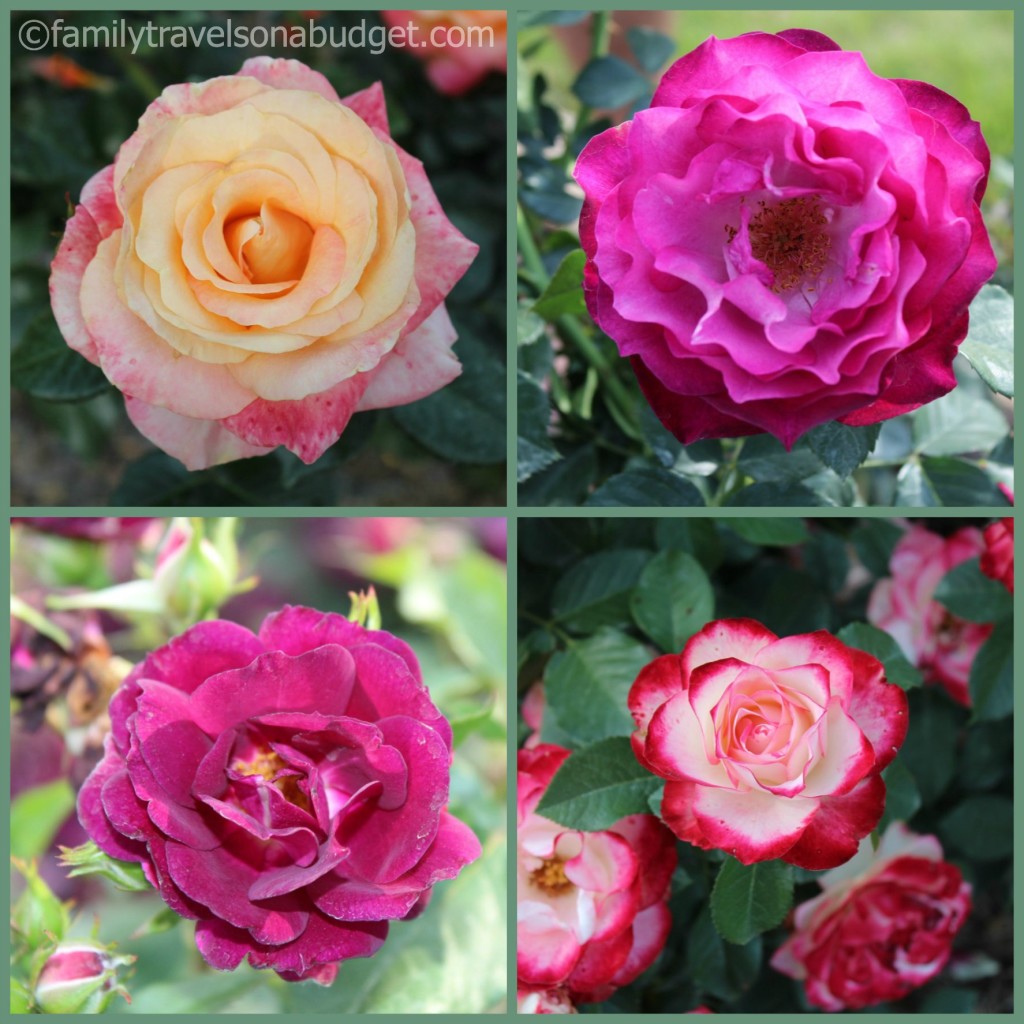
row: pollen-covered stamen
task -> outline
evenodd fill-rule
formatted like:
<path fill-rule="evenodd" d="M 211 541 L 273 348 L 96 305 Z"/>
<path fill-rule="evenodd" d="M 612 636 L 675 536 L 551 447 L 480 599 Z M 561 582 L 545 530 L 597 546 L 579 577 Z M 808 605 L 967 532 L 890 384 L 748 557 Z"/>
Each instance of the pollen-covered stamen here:
<path fill-rule="evenodd" d="M 573 888 L 573 884 L 568 878 L 565 872 L 564 861 L 557 857 L 553 857 L 546 860 L 531 873 L 531 881 L 548 895 L 561 895 Z"/>
<path fill-rule="evenodd" d="M 789 290 L 806 283 L 810 292 L 827 265 L 831 246 L 831 239 L 828 229 L 830 218 L 822 208 L 821 201 L 815 197 L 796 197 L 770 205 L 764 201 L 759 202 L 759 211 L 750 218 L 748 231 L 752 255 L 772 271 L 774 278 L 772 289 L 776 293 Z"/>
<path fill-rule="evenodd" d="M 308 795 L 300 788 L 296 775 L 289 773 L 283 773 L 289 766 L 275 751 L 267 749 L 257 749 L 248 762 L 238 758 L 231 767 L 241 776 L 260 776 L 278 789 L 288 801 L 308 811 L 312 808 Z"/>

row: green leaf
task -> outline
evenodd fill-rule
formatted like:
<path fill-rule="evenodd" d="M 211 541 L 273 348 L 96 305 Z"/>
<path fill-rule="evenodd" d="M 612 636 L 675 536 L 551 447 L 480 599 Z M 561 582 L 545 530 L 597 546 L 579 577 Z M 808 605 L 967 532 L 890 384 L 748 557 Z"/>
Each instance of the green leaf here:
<path fill-rule="evenodd" d="M 28 324 L 20 342 L 11 355 L 11 385 L 36 397 L 55 402 L 78 402 L 94 397 L 107 389 L 110 385 L 102 371 L 68 346 L 49 312 L 40 314 Z"/>
<path fill-rule="evenodd" d="M 651 74 L 656 73 L 675 52 L 676 44 L 672 38 L 649 28 L 638 26 L 627 29 L 627 40 L 634 56 L 644 71 Z"/>
<path fill-rule="evenodd" d="M 889 575 L 889 564 L 893 548 L 905 532 L 899 525 L 887 519 L 871 519 L 861 520 L 852 534 L 852 541 L 859 557 L 871 574 L 877 577 Z"/>
<path fill-rule="evenodd" d="M 635 549 L 617 549 L 595 553 L 586 557 L 574 565 L 556 584 L 551 602 L 554 615 L 566 627 L 579 633 L 592 633 L 602 626 L 628 626 L 630 622 L 630 596 L 651 556 L 647 551 Z"/>
<path fill-rule="evenodd" d="M 632 66 L 616 56 L 605 56 L 592 59 L 583 69 L 573 84 L 572 90 L 582 103 L 594 108 L 612 109 L 632 103 L 646 93 L 649 88 L 648 80 Z"/>
<path fill-rule="evenodd" d="M 856 622 L 845 626 L 837 633 L 837 638 L 848 645 L 871 655 L 881 661 L 885 669 L 886 679 L 906 690 L 921 685 L 922 679 L 920 672 L 908 661 L 898 644 L 889 634 L 874 626 L 866 623 Z"/>
<path fill-rule="evenodd" d="M 630 687 L 643 667 L 652 659 L 642 644 L 616 630 L 602 629 L 592 636 L 555 655 L 549 664 L 545 677 L 545 691 L 548 707 L 561 727 L 574 737 L 577 744 L 585 744 L 611 736 L 630 734 L 634 726 L 626 701 Z"/>
<path fill-rule="evenodd" d="M 546 182 L 538 188 L 523 184 L 518 195 L 522 203 L 532 212 L 549 221 L 560 224 L 574 223 L 578 220 L 582 207 L 582 199 L 568 194 L 563 187 L 550 182 Z"/>
<path fill-rule="evenodd" d="M 924 807 L 931 806 L 943 795 L 952 779 L 956 766 L 956 758 L 935 756 L 937 751 L 952 751 L 956 749 L 962 714 L 962 710 L 954 706 L 944 694 L 932 688 L 910 691 L 909 726 L 907 737 L 902 746 L 899 755 L 914 777 L 919 789 Z"/>
<path fill-rule="evenodd" d="M 920 507 L 951 506 L 1006 506 L 1006 500 L 992 479 L 978 466 L 955 459 L 922 457 L 919 461 L 911 460 L 902 467 L 897 478 L 896 504 Z"/>
<path fill-rule="evenodd" d="M 956 616 L 977 623 L 992 623 L 1013 616 L 1013 599 L 1003 584 L 983 574 L 980 568 L 980 560 L 976 557 L 954 567 L 941 579 L 933 597 Z"/>
<path fill-rule="evenodd" d="M 795 483 L 758 482 L 742 488 L 730 496 L 726 504 L 735 507 L 817 507 L 829 504 L 826 500 L 803 484 Z"/>
<path fill-rule="evenodd" d="M 518 432 L 517 443 L 517 469 L 518 481 L 522 482 L 558 461 L 561 457 L 547 431 L 551 410 L 547 394 L 537 382 L 520 370 L 517 379 Z"/>
<path fill-rule="evenodd" d="M 841 477 L 846 478 L 865 461 L 877 442 L 880 426 L 853 427 L 835 421 L 822 424 L 808 433 L 807 441 L 811 449 L 825 465 L 833 470 Z"/>
<path fill-rule="evenodd" d="M 553 321 L 564 315 L 585 315 L 587 311 L 583 290 L 583 274 L 586 258 L 582 249 L 576 249 L 565 256 L 541 295 L 533 305 L 533 311 L 546 320 Z"/>
<path fill-rule="evenodd" d="M 710 899 L 710 908 L 713 921 L 718 933 L 728 942 L 743 946 L 756 936 L 781 923 L 792 904 L 794 880 L 791 866 L 779 860 L 762 861 L 748 866 L 729 856 L 719 871 Z"/>
<path fill-rule="evenodd" d="M 692 635 L 714 617 L 714 594 L 709 580 L 699 562 L 689 554 L 678 550 L 668 550 L 657 554 L 647 562 L 630 600 L 630 606 L 634 620 L 662 651 L 679 652 Z"/>
<path fill-rule="evenodd" d="M 524 302 L 520 302 L 517 312 L 517 346 L 529 346 L 538 341 L 544 334 L 545 327 L 543 319 L 539 316 Z"/>
<path fill-rule="evenodd" d="M 458 463 L 487 464 L 500 463 L 506 459 L 506 415 L 505 368 L 483 344 L 469 335 L 461 335 L 454 350 L 463 362 L 463 372 L 455 381 L 439 391 L 420 400 L 393 410 L 392 414 L 403 430 L 434 453 Z"/>
<path fill-rule="evenodd" d="M 1000 394 L 1012 398 L 1014 394 L 1014 314 L 1013 297 L 998 285 L 985 285 L 970 306 L 970 324 L 967 337 L 958 350 L 970 363 L 990 388 Z"/>
<path fill-rule="evenodd" d="M 445 609 L 445 630 L 454 649 L 464 663 L 478 672 L 483 672 L 491 682 L 503 686 L 506 676 L 507 646 L 507 577 L 505 567 L 481 551 L 473 550 L 466 552 L 437 577 Z"/>
<path fill-rule="evenodd" d="M 72 878 L 90 875 L 98 875 L 111 881 L 120 889 L 127 892 L 152 892 L 152 886 L 145 877 L 140 864 L 123 861 L 111 857 L 99 848 L 94 841 L 88 840 L 75 848 L 61 847 L 61 865 L 67 869 L 68 878 Z"/>
<path fill-rule="evenodd" d="M 717 568 L 722 560 L 722 544 L 713 519 L 691 517 L 683 518 L 667 517 L 658 519 L 655 528 L 656 545 L 661 549 L 677 549 L 691 554 L 710 572 Z"/>
<path fill-rule="evenodd" d="M 741 946 L 724 942 L 713 924 L 709 908 L 703 908 L 690 927 L 687 942 L 687 963 L 694 982 L 702 992 L 730 1002 L 738 997 L 752 985 L 760 969 L 763 948 L 760 936 Z"/>
<path fill-rule="evenodd" d="M 897 757 L 885 770 L 882 776 L 886 786 L 885 810 L 878 827 L 882 833 L 891 821 L 909 821 L 922 805 L 922 797 L 914 777 L 901 758 Z"/>
<path fill-rule="evenodd" d="M 983 453 L 991 449 L 1009 433 L 1009 423 L 996 407 L 961 388 L 957 389 L 911 413 L 914 450 L 929 456 L 946 456 L 976 452 Z"/>
<path fill-rule="evenodd" d="M 63 824 L 75 807 L 75 793 L 67 779 L 62 778 L 23 791 L 12 801 L 10 817 L 11 855 L 23 860 L 28 860 L 45 854 Z"/>
<path fill-rule="evenodd" d="M 598 472 L 597 454 L 594 445 L 587 443 L 565 454 L 562 458 L 521 485 L 519 489 L 520 504 L 527 507 L 546 506 L 578 506 L 583 502 Z"/>
<path fill-rule="evenodd" d="M 719 520 L 746 540 L 754 544 L 772 546 L 789 546 L 803 543 L 810 537 L 805 523 L 797 518 L 775 518 L 723 517 Z"/>
<path fill-rule="evenodd" d="M 973 710 L 972 721 L 989 721 L 1003 718 L 1012 714 L 1014 701 L 1013 684 L 1013 627 L 1011 621 L 1005 620 L 998 623 L 975 657 L 971 669 L 969 684 Z"/>
<path fill-rule="evenodd" d="M 662 507 L 686 507 L 703 506 L 705 502 L 699 490 L 691 483 L 664 469 L 652 467 L 626 471 L 610 478 L 587 499 L 586 506 L 617 507 L 645 506 Z"/>
<path fill-rule="evenodd" d="M 1011 856 L 1013 851 L 1013 801 L 1006 797 L 991 795 L 981 795 L 967 798 L 949 813 L 940 824 L 939 833 L 945 848 L 958 850 L 969 858 L 986 863 Z"/>
<path fill-rule="evenodd" d="M 627 815 L 649 813 L 649 800 L 654 793 L 662 788 L 663 782 L 638 762 L 628 737 L 618 736 L 599 741 L 573 753 L 562 765 L 550 783 L 537 808 L 537 812 L 569 828 L 593 831 L 605 830 Z"/>

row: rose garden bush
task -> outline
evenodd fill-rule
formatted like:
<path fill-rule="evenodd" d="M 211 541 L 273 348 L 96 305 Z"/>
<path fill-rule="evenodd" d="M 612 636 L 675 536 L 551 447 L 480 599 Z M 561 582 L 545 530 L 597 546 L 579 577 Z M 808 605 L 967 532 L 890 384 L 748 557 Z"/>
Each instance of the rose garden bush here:
<path fill-rule="evenodd" d="M 606 13 L 531 16 L 521 37 L 520 150 L 519 476 L 521 499 L 531 505 L 854 505 L 998 505 L 1012 469 L 1010 403 L 1012 395 L 1012 247 L 1005 188 L 1012 181 L 1004 99 L 972 92 L 973 111 L 948 93 L 969 82 L 947 75 L 942 89 L 917 79 L 914 47 L 886 53 L 887 73 L 877 72 L 870 42 L 850 16 L 808 13 L 808 23 L 767 32 L 752 15 L 678 12 L 678 41 L 636 24 L 626 32 Z M 551 22 L 591 36 L 591 59 L 582 68 L 559 70 Z M 910 15 L 896 18 L 904 39 L 956 30 L 939 16 L 934 27 Z M 851 44 L 810 29 L 818 24 L 853 27 Z M 982 67 L 987 49 L 966 36 L 967 61 Z M 988 199 L 991 161 L 987 136 L 999 140 Z"/>
<path fill-rule="evenodd" d="M 576 1006 L 582 1012 L 799 1012 L 815 1008 L 942 1012 L 1005 1011 L 1011 1006 L 1012 951 L 1009 903 L 1012 855 L 1012 593 L 1012 559 L 998 537 L 985 541 L 986 521 L 847 519 L 558 519 L 521 521 L 519 591 L 520 786 L 531 816 L 519 820 L 519 998 L 526 1013 Z M 598 886 L 566 857 L 622 833 L 620 822 L 639 816 L 675 839 L 676 868 L 662 900 L 626 909 L 614 894 L 626 883 Z M 619 935 L 630 919 L 646 940 L 641 972 L 614 978 L 632 948 L 626 941 L 598 947 L 590 934 Z M 576 887 L 608 905 L 595 919 L 568 915 Z M 647 928 L 640 906 L 661 907 L 671 927 Z M 954 668 L 966 672 L 963 690 L 950 689 L 948 652 L 956 650 Z M 906 547 L 931 553 L 906 579 Z M 614 903 L 619 913 L 614 929 L 601 925 Z M 586 982 L 595 975 L 612 981 L 599 990 Z M 560 766 L 538 778 L 536 763 Z"/>

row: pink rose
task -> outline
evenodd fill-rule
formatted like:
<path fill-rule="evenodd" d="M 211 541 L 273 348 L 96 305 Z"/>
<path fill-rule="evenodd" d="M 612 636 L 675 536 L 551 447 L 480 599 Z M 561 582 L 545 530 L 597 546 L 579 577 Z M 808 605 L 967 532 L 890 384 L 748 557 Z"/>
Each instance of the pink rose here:
<path fill-rule="evenodd" d="M 981 555 L 980 566 L 984 574 L 1002 583 L 1012 595 L 1014 591 L 1014 521 L 1012 517 L 1006 517 L 989 524 L 984 531 L 985 549 Z"/>
<path fill-rule="evenodd" d="M 235 969 L 244 958 L 256 968 L 271 968 L 288 980 L 313 979 L 328 985 L 342 960 L 375 954 L 388 934 L 388 921 L 410 917 L 425 907 L 434 882 L 453 877 L 481 851 L 471 830 L 446 812 L 451 754 L 451 726 L 431 702 L 409 646 L 387 632 L 366 630 L 338 615 L 289 606 L 265 620 L 257 635 L 226 621 L 203 622 L 148 656 L 129 676 L 110 704 L 111 728 L 103 760 L 86 781 L 79 796 L 79 817 L 92 838 L 111 856 L 138 863 L 173 911 L 195 920 L 199 952 L 215 969 Z"/>
<path fill-rule="evenodd" d="M 845 865 L 818 878 L 824 893 L 795 909 L 795 932 L 773 956 L 770 964 L 788 976 L 804 981 L 807 998 L 816 1006 L 831 1012 L 867 1007 L 884 1001 L 900 999 L 938 974 L 949 959 L 952 941 L 971 909 L 971 889 L 957 868 L 943 860 L 942 848 L 935 836 L 917 836 L 899 822 L 891 823 L 875 852 L 869 839 L 864 840 L 857 855 Z"/>
<path fill-rule="evenodd" d="M 684 442 L 769 432 L 789 447 L 805 432 L 830 419 L 861 426 L 909 411 L 951 390 L 956 383 L 951 364 L 968 326 L 967 306 L 997 266 L 978 206 L 986 184 L 990 156 L 977 124 L 958 101 L 925 83 L 877 78 L 858 52 L 844 52 L 819 32 L 792 30 L 775 35 L 753 33 L 726 40 L 711 38 L 669 68 L 646 111 L 591 140 L 577 162 L 575 175 L 586 196 L 579 229 L 587 259 L 585 289 L 591 316 L 631 361 L 643 392 L 665 426 Z"/>
<path fill-rule="evenodd" d="M 907 658 L 923 672 L 927 681 L 941 684 L 955 701 L 969 707 L 971 703 L 968 684 L 975 655 L 992 631 L 992 625 L 972 623 L 955 616 L 932 598 L 938 584 L 950 569 L 982 553 L 985 544 L 981 531 L 975 527 L 964 527 L 946 539 L 920 525 L 912 525 L 893 549 L 889 566 L 891 577 L 877 581 L 870 596 L 867 613 L 870 622 L 889 633 L 899 644 Z"/>
<path fill-rule="evenodd" d="M 458 376 L 460 365 L 449 349 L 456 338 L 443 301 L 477 251 L 444 216 L 420 163 L 391 141 L 380 84 L 341 100 L 324 77 L 295 60 L 249 59 L 237 75 L 170 87 L 144 112 L 137 130 L 121 147 L 115 162 L 88 181 L 53 262 L 50 291 L 55 318 L 68 344 L 98 366 L 125 395 L 128 414 L 146 437 L 193 469 L 266 452 L 282 444 L 310 463 L 338 439 L 355 411 L 405 404 L 434 392 Z"/>
<path fill-rule="evenodd" d="M 392 36 L 393 44 L 408 47 L 411 53 L 426 63 L 426 74 L 435 89 L 445 95 L 460 95 L 466 93 L 493 72 L 505 74 L 507 70 L 507 12 L 493 10 L 385 10 L 380 12 L 383 21 L 394 32 L 401 30 L 402 38 Z"/>
<path fill-rule="evenodd" d="M 523 743 L 524 748 L 529 749 L 535 748 L 542 743 L 541 737 L 543 726 L 543 720 L 546 703 L 543 682 L 537 682 L 530 687 L 523 700 L 520 709 L 523 720 L 531 731 Z"/>
<path fill-rule="evenodd" d="M 589 832 L 568 829 L 536 813 L 534 808 L 570 751 L 554 745 L 544 744 L 518 753 L 518 879 L 517 970 L 519 989 L 560 989 L 574 1002 L 600 1001 L 650 967 L 662 949 L 671 923 L 666 901 L 676 858 L 673 836 L 651 815 L 626 816 L 607 831 Z"/>
<path fill-rule="evenodd" d="M 855 854 L 859 840 L 876 826 L 884 810 L 886 787 L 879 774 L 894 757 L 907 733 L 907 701 L 903 690 L 885 680 L 882 663 L 823 632 L 780 638 L 752 619 L 712 621 L 691 638 L 680 655 L 664 655 L 643 668 L 627 698 L 637 727 L 631 739 L 638 761 L 666 780 L 661 816 L 678 837 L 705 849 L 723 849 L 745 864 L 777 858 L 813 870 L 837 866 Z"/>

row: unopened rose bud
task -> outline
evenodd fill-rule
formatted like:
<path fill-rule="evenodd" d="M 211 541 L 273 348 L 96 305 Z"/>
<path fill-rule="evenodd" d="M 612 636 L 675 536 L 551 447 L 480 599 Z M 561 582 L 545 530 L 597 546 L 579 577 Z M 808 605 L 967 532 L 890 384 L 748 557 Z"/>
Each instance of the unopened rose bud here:
<path fill-rule="evenodd" d="M 103 1013 L 118 993 L 128 999 L 128 995 L 118 978 L 118 969 L 134 962 L 135 956 L 115 954 L 105 947 L 87 942 L 60 944 L 44 964 L 36 984 L 34 995 L 37 1006 L 43 1013 Z"/>
<path fill-rule="evenodd" d="M 207 536 L 203 519 L 176 518 L 173 522 L 157 553 L 154 581 L 169 615 L 185 625 L 201 621 L 214 613 L 232 595 L 237 567 L 237 556 L 233 555 L 234 548 L 233 519 L 231 532 L 220 531 L 216 542 Z"/>

